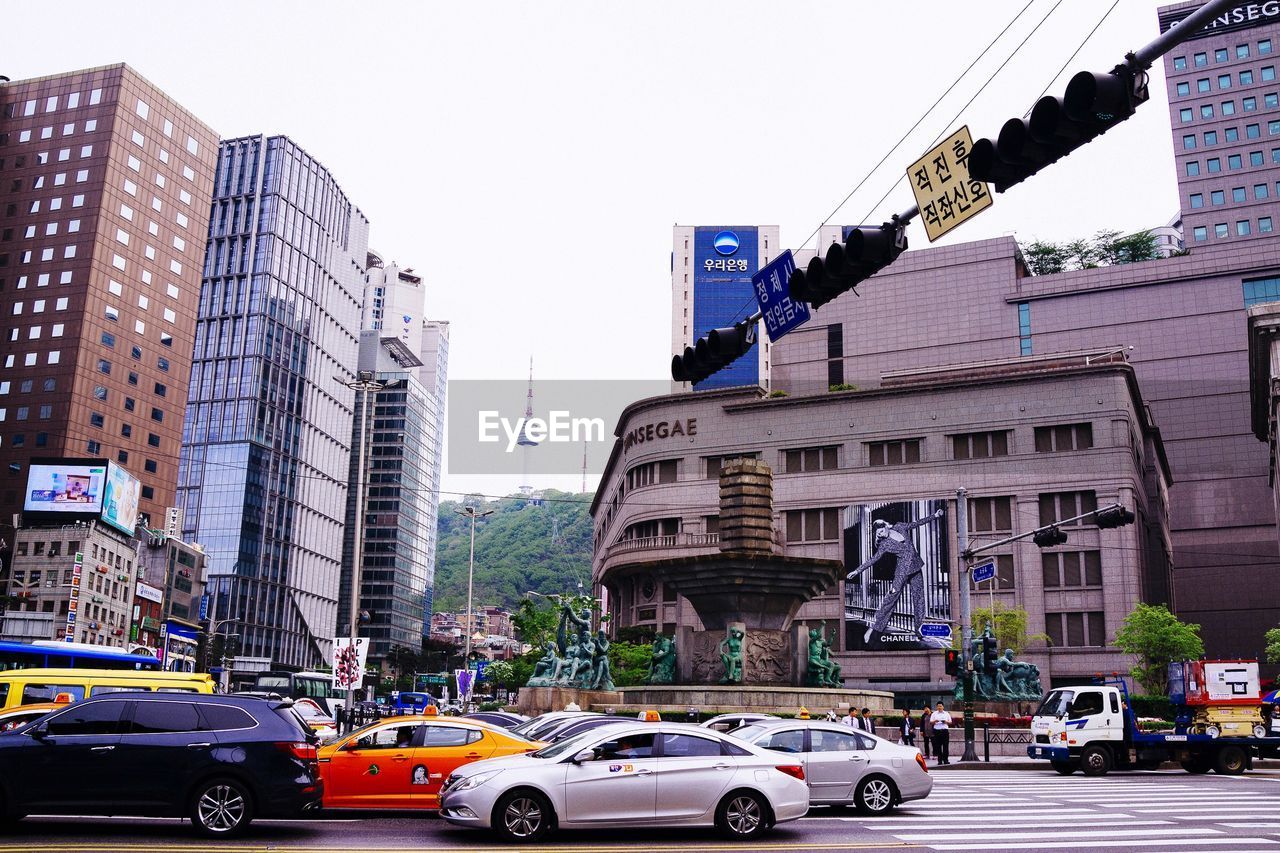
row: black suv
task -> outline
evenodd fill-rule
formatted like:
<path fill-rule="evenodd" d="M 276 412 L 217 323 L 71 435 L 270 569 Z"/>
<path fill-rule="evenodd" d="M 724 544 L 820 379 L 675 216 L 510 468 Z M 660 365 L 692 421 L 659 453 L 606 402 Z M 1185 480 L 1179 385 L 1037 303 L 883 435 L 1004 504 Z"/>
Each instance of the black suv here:
<path fill-rule="evenodd" d="M 120 692 L 76 703 L 13 731 L 0 733 L 0 820 L 15 820 L 29 813 L 170 816 L 188 816 L 199 832 L 212 837 L 230 837 L 243 832 L 253 817 L 287 817 L 320 806 L 323 785 L 318 772 L 316 741 L 292 709 L 290 700 L 168 693 Z"/>

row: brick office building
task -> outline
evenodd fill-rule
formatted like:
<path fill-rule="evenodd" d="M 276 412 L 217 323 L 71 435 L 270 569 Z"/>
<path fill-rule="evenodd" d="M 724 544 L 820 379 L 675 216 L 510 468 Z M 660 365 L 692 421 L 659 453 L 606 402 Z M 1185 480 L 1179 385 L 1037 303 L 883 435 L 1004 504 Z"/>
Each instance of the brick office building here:
<path fill-rule="evenodd" d="M 620 419 L 615 446 L 592 508 L 595 523 L 594 582 L 606 588 L 615 625 L 649 627 L 672 636 L 680 626 L 701 627 L 691 605 L 645 569 L 655 561 L 718 551 L 718 475 L 722 460 L 747 455 L 762 459 L 774 470 L 775 542 L 788 556 L 847 559 L 850 510 L 854 505 L 953 498 L 958 485 L 969 488 L 969 529 L 974 542 L 994 540 L 1118 501 L 1136 513 L 1137 523 L 1111 531 L 1080 524 L 1067 528 L 1068 544 L 1043 551 L 1027 540 L 1000 549 L 994 601 L 1028 610 L 1031 633 L 1048 635 L 1049 642 L 1033 642 L 1023 655 L 1041 666 L 1046 686 L 1087 678 L 1099 670 L 1128 669 L 1124 657 L 1110 644 L 1121 621 L 1139 600 L 1167 600 L 1169 589 L 1167 491 L 1170 480 L 1161 437 L 1138 390 L 1134 369 L 1106 350 L 1008 359 L 891 375 L 876 389 L 766 399 L 760 389 L 742 388 L 646 399 L 629 406 Z M 930 651 L 860 651 L 848 583 L 841 583 L 801 608 L 797 620 L 840 627 L 839 658 L 847 682 L 926 692 L 942 678 L 942 656 Z M 960 593 L 950 581 L 955 560 L 952 549 L 929 594 L 939 621 L 958 621 Z M 654 440 L 628 443 L 624 436 L 654 424 Z M 871 586 L 871 595 L 884 596 L 887 583 Z M 954 525 L 954 502 L 945 511 Z M 974 606 L 987 606 L 985 591 Z"/>
<path fill-rule="evenodd" d="M 175 501 L 178 462 L 218 135 L 125 64 L 0 84 L 0 462 L 0 519 L 22 509 L 28 461 L 33 456 L 108 457 L 141 477 L 141 514 L 158 521 Z"/>

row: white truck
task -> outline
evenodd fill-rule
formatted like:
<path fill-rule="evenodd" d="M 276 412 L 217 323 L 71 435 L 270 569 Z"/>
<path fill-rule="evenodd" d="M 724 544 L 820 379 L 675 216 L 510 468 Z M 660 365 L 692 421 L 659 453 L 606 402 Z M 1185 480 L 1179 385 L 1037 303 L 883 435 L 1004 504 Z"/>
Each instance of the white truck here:
<path fill-rule="evenodd" d="M 1109 679 L 1094 685 L 1055 689 L 1046 696 L 1031 722 L 1032 743 L 1028 748 L 1029 758 L 1047 760 L 1058 773 L 1069 775 L 1079 769 L 1087 776 L 1101 776 L 1113 769 L 1155 769 L 1166 761 L 1177 761 L 1190 773 L 1215 772 L 1232 775 L 1240 774 L 1250 767 L 1254 757 L 1275 757 L 1280 755 L 1280 737 L 1229 737 L 1195 733 L 1182 723 L 1171 732 L 1141 732 L 1129 704 L 1127 688 L 1123 679 Z"/>

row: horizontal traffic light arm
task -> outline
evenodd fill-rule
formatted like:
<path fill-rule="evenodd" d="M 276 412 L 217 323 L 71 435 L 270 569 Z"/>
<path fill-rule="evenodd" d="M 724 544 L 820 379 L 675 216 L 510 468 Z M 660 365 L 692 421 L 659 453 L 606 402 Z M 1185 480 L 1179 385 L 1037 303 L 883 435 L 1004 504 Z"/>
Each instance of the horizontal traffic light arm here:
<path fill-rule="evenodd" d="M 1132 512 L 1117 503 L 1110 505 L 1066 519 L 1062 519 L 1027 532 L 1007 537 L 1000 540 L 977 547 L 964 550 L 960 556 L 968 562 L 980 554 L 991 551 L 1009 543 L 1046 534 L 1051 531 L 1064 525 L 1092 517 L 1100 528 L 1108 529 L 1133 523 L 1135 517 Z"/>

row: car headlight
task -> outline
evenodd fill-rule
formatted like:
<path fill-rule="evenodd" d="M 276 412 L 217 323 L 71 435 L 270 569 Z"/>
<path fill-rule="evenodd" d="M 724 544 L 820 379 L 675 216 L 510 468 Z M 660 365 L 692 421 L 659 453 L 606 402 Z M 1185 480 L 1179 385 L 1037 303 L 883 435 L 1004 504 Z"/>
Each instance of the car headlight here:
<path fill-rule="evenodd" d="M 499 774 L 501 770 L 492 770 L 471 775 L 463 778 L 450 788 L 450 791 L 462 791 L 476 788 L 484 784 Z"/>

